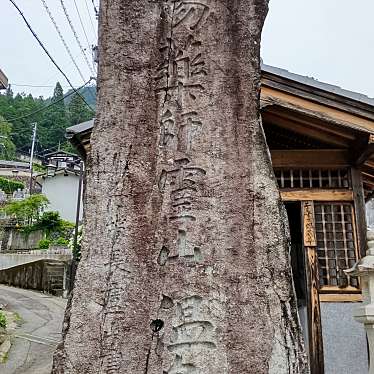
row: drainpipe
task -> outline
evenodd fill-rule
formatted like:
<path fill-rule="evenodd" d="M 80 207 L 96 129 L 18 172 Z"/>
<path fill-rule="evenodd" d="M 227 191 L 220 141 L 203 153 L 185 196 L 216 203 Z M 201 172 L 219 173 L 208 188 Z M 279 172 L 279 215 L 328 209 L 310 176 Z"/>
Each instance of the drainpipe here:
<path fill-rule="evenodd" d="M 369 374 L 374 374 L 374 231 L 368 230 L 367 239 L 368 237 L 368 250 L 366 256 L 358 261 L 351 269 L 345 270 L 345 273 L 350 276 L 360 277 L 363 301 L 354 311 L 354 319 L 358 322 L 363 324 L 367 335 L 369 346 L 369 359 L 370 363 Z"/>

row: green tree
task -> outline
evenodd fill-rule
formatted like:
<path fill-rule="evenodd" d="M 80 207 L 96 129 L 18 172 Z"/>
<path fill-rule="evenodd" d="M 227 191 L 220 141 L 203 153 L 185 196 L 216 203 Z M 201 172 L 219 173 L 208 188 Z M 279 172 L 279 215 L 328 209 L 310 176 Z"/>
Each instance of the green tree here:
<path fill-rule="evenodd" d="M 53 105 L 48 108 L 45 112 L 41 123 L 39 129 L 39 138 L 41 143 L 44 148 L 49 148 L 54 147 L 58 144 L 66 142 L 65 135 L 65 131 L 68 124 L 65 105 L 64 101 L 64 97 L 63 90 L 59 82 L 57 82 L 54 91 L 53 95 L 50 102 Z"/>
<path fill-rule="evenodd" d="M 12 140 L 12 125 L 9 123 L 0 115 L 0 155 L 1 159 L 10 160 L 15 158 L 15 153 L 16 149 L 15 145 Z"/>
<path fill-rule="evenodd" d="M 92 119 L 94 115 L 92 111 L 89 109 L 83 100 L 81 96 L 76 93 L 77 94 L 74 94 L 68 106 L 69 118 L 70 125 L 72 126 L 88 120 Z"/>
<path fill-rule="evenodd" d="M 17 201 L 12 201 L 4 206 L 5 207 L 1 209 L 9 216 L 13 216 L 19 220 L 27 222 L 29 224 L 31 224 L 39 219 L 42 211 L 48 206 L 49 202 L 46 196 L 41 194 L 35 194 L 25 199 Z"/>

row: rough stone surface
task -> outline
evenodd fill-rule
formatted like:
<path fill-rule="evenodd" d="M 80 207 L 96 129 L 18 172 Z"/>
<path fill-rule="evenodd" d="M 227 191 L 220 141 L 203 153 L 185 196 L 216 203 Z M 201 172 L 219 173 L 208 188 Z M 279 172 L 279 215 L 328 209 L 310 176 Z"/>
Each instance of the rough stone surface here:
<path fill-rule="evenodd" d="M 141 0 L 135 1 L 101 0 L 98 114 L 91 140 L 92 148 L 88 161 L 85 200 L 85 238 L 73 296 L 65 318 L 64 341 L 55 354 L 53 373 L 218 374 L 307 373 L 293 291 L 289 261 L 286 218 L 273 175 L 259 116 L 260 61 L 259 56 L 261 31 L 267 8 L 266 0 Z"/>

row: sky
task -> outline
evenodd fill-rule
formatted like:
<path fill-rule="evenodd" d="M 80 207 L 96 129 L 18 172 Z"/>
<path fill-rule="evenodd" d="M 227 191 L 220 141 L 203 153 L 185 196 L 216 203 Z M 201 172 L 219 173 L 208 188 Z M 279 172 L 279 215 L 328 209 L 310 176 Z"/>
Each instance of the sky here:
<path fill-rule="evenodd" d="M 374 97 L 374 23 L 372 19 L 374 12 L 374 0 L 271 0 L 269 13 L 264 26 L 262 42 L 262 60 L 267 64 L 279 67 L 354 91 Z M 47 97 L 51 95 L 56 81 L 60 81 L 66 91 L 68 86 L 65 80 L 48 59 L 27 28 L 9 0 L 0 0 L 1 29 L 0 36 L 0 67 L 7 75 L 14 92 L 24 92 Z M 43 5 L 42 0 L 15 0 L 38 35 L 57 62 L 63 68 L 75 87 L 82 85 L 83 81 L 65 49 Z M 88 46 L 97 43 L 97 24 L 91 0 L 63 0 L 81 43 L 85 49 L 90 64 L 92 60 Z M 63 12 L 60 0 L 45 0 L 71 51 L 86 81 L 92 75 L 84 59 Z M 87 37 L 87 41 L 75 6 L 76 2 Z M 20 85 L 50 86 L 52 87 L 29 87 Z M 93 0 L 97 6 L 100 0 Z"/>
<path fill-rule="evenodd" d="M 52 95 L 54 86 L 58 80 L 66 92 L 69 88 L 68 83 L 48 58 L 30 32 L 19 14 L 9 0 L 0 0 L 1 29 L 0 34 L 0 67 L 8 78 L 14 92 L 20 92 L 31 93 L 35 96 L 41 96 L 48 97 Z M 17 4 L 42 42 L 75 87 L 79 87 L 93 75 L 88 66 L 66 18 L 60 0 L 44 0 L 47 5 L 69 48 L 73 57 L 82 73 L 83 79 L 74 65 L 43 5 L 42 0 L 14 0 Z M 94 11 L 92 0 L 63 0 L 79 41 L 85 51 L 88 62 L 92 64 L 91 44 L 97 45 L 97 22 Z M 52 87 L 30 87 L 22 85 L 50 86 Z M 82 20 L 84 31 L 80 22 L 79 14 Z M 79 15 L 74 5 L 77 4 Z M 98 0 L 94 3 L 98 5 Z"/>

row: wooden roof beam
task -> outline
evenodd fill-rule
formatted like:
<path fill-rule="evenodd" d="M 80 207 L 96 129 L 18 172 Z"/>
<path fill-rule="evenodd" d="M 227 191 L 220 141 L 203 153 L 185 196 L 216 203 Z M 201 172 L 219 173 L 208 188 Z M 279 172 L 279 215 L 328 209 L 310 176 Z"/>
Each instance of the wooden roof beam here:
<path fill-rule="evenodd" d="M 362 166 L 373 154 L 374 156 L 374 143 L 369 143 L 356 159 L 355 161 L 355 165 L 358 167 Z"/>
<path fill-rule="evenodd" d="M 333 150 L 329 149 L 325 150 L 317 149 L 319 150 L 271 150 L 272 163 L 274 168 L 342 168 L 350 166 L 350 152 L 347 150 Z"/>
<path fill-rule="evenodd" d="M 310 128 L 306 128 L 306 126 L 297 122 L 279 117 L 273 114 L 268 113 L 265 115 L 263 115 L 264 121 L 265 123 L 267 121 L 274 125 L 294 132 L 320 141 L 326 143 L 332 144 L 332 145 L 344 148 L 350 148 L 350 143 L 347 139 L 343 139 L 329 133 L 323 132 L 319 129 Z"/>
<path fill-rule="evenodd" d="M 275 106 L 274 110 L 269 107 L 267 111 L 279 117 L 296 122 L 302 124 L 308 128 L 313 128 L 334 135 L 338 137 L 344 138 L 350 141 L 354 141 L 356 137 L 356 132 L 352 129 L 348 129 L 329 122 L 321 116 L 311 116 L 307 114 L 308 113 L 303 114 L 299 112 L 291 112 L 282 107 Z"/>

